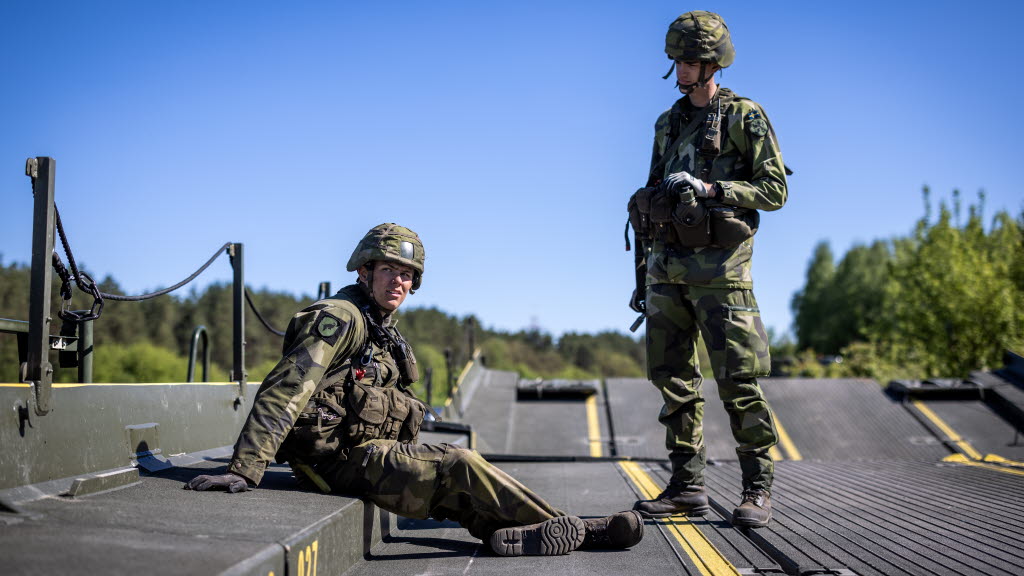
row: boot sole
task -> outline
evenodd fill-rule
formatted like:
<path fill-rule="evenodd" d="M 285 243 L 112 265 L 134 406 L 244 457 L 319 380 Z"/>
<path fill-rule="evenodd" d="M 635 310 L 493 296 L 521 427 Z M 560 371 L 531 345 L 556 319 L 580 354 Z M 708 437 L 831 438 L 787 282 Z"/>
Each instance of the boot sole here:
<path fill-rule="evenodd" d="M 499 529 L 490 537 L 490 547 L 500 556 L 550 556 L 567 554 L 578 548 L 583 542 L 585 535 L 585 527 L 582 520 L 574 516 L 564 516 L 550 519 L 544 522 L 532 525 Z"/>
<path fill-rule="evenodd" d="M 656 519 L 667 518 L 672 516 L 681 515 L 688 517 L 701 517 L 707 515 L 710 511 L 710 506 L 705 506 L 684 511 L 663 513 L 649 513 L 642 510 L 634 510 L 645 518 L 652 519 Z"/>

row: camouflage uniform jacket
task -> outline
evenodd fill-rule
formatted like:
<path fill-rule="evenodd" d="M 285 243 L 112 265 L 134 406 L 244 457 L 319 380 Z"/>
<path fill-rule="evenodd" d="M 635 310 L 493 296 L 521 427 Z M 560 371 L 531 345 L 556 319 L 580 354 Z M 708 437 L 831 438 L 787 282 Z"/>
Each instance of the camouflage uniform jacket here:
<path fill-rule="evenodd" d="M 311 397 L 329 383 L 349 378 L 380 387 L 393 388 L 399 380 L 399 372 L 396 362 L 387 349 L 372 342 L 361 308 L 369 306 L 370 314 L 379 314 L 377 306 L 370 306 L 370 299 L 362 285 L 349 285 L 331 297 L 317 302 L 296 314 L 290 322 L 284 340 L 283 357 L 267 376 L 258 391 L 252 408 L 235 445 L 229 471 L 241 475 L 254 484 L 259 483 L 269 462 L 277 457 L 282 460 L 279 450 L 303 411 L 308 411 Z M 391 316 L 376 317 L 382 326 L 390 326 Z M 338 414 L 328 414 L 327 418 L 335 418 Z M 373 358 L 366 358 L 371 349 Z"/>
<path fill-rule="evenodd" d="M 650 180 L 657 181 L 674 172 L 685 171 L 698 176 L 707 160 L 698 153 L 704 122 L 693 122 L 699 115 L 702 119 L 716 104 L 715 99 L 722 98 L 723 134 L 720 153 L 714 161 L 707 181 L 720 184 L 722 195 L 713 200 L 727 205 L 769 211 L 781 209 L 787 198 L 785 169 L 776 137 L 763 109 L 751 100 L 737 96 L 728 89 L 720 87 L 708 108 L 695 109 L 685 95 L 657 119 Z M 671 246 L 657 240 L 643 248 L 647 267 L 646 284 L 672 283 L 727 288 L 752 289 L 751 268 L 753 237 L 732 248 L 707 247 L 695 248 Z M 673 111 L 682 120 L 674 131 L 677 135 L 674 146 L 668 139 Z M 662 162 L 665 153 L 671 156 Z M 663 167 L 653 174 L 660 163 Z"/>

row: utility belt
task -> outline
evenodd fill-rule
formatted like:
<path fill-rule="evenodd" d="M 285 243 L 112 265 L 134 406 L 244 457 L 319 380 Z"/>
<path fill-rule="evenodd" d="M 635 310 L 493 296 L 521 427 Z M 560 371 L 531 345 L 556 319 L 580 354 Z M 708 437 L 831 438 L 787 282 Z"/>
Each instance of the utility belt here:
<path fill-rule="evenodd" d="M 731 248 L 754 236 L 759 226 L 759 214 L 757 210 L 726 205 L 711 199 L 697 198 L 691 189 L 682 192 L 665 190 L 655 187 L 640 188 L 628 201 L 629 220 L 637 239 L 644 242 L 660 241 L 670 245 L 692 248 L 710 246 L 724 248 Z"/>

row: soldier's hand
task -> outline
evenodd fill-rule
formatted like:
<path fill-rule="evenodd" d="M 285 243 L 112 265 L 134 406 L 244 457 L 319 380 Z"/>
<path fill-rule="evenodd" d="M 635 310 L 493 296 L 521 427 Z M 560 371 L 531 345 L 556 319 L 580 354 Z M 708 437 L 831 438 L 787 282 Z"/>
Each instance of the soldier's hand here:
<path fill-rule="evenodd" d="M 704 198 L 709 197 L 709 191 L 710 187 L 703 182 L 686 171 L 682 171 L 673 173 L 666 177 L 662 185 L 669 190 L 682 190 L 686 188 L 692 189 L 697 197 Z"/>
<path fill-rule="evenodd" d="M 634 289 L 630 300 L 629 307 L 634 311 L 638 313 L 644 314 L 646 311 L 646 305 L 644 297 L 642 295 L 638 294 L 638 290 Z"/>
<path fill-rule="evenodd" d="M 201 475 L 194 478 L 184 485 L 184 489 L 202 491 L 218 489 L 223 489 L 230 493 L 235 493 L 249 490 L 248 481 L 241 476 L 230 472 L 222 475 Z"/>

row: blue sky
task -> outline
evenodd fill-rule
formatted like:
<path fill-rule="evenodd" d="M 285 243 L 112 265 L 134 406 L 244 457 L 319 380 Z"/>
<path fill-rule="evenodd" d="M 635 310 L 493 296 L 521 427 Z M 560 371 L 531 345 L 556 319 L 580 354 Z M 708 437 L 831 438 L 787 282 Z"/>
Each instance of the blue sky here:
<path fill-rule="evenodd" d="M 838 256 L 856 244 L 907 233 L 923 212 L 921 187 L 927 183 L 939 200 L 958 187 L 972 201 L 980 188 L 987 192 L 986 213 L 1024 208 L 1017 170 L 1024 117 L 1016 108 L 1022 50 L 1016 42 L 1024 4 L 1016 2 L 857 2 L 515 2 L 147 2 L 4 2 L 0 8 L 0 193 L 3 199 L 0 250 L 3 264 L 30 260 L 31 187 L 22 170 L 26 157 L 47 155 L 57 159 L 57 200 L 77 258 L 98 277 L 111 273 L 130 294 L 162 287 L 186 277 L 226 241 L 244 242 L 249 286 L 313 295 L 319 282 L 349 283 L 343 264 L 362 233 L 379 222 L 395 221 L 420 232 L 429 254 L 424 284 L 408 305 L 435 306 L 456 315 L 476 314 L 489 327 L 514 331 L 532 325 L 553 333 L 626 330 L 635 316 L 626 306 L 632 288 L 631 257 L 622 246 L 626 199 L 646 178 L 654 119 L 679 96 L 660 76 L 669 69 L 662 42 L 669 22 L 689 9 L 721 12 L 732 32 L 738 56 L 721 83 L 763 104 L 778 134 L 786 163 L 797 172 L 789 181 L 790 201 L 781 211 L 763 215 L 754 256 L 755 291 L 767 324 L 782 332 L 791 326 L 790 299 L 802 285 L 813 245 L 827 239 Z M 226 258 L 201 277 L 203 283 L 231 279 Z"/>

